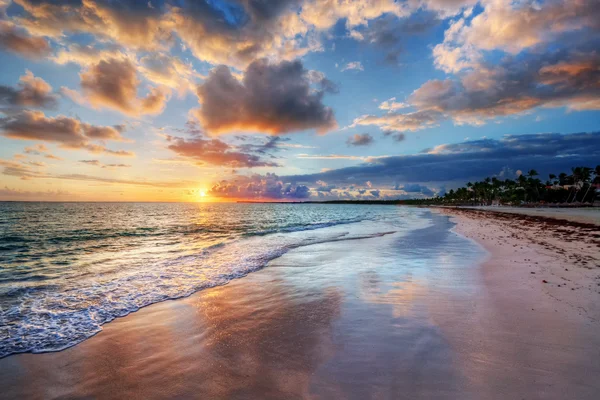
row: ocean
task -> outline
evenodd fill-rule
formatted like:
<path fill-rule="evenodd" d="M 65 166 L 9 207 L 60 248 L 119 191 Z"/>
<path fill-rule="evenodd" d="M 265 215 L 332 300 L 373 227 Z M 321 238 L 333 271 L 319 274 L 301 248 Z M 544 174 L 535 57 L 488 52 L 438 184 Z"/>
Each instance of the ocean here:
<path fill-rule="evenodd" d="M 393 235 L 409 237 L 431 225 L 431 212 L 423 209 L 382 205 L 214 203 L 46 203 L 0 202 L 0 358 L 14 353 L 58 351 L 74 345 L 100 332 L 103 324 L 157 302 L 184 297 L 204 289 L 225 284 L 266 266 L 270 262 L 291 250 L 307 246 Z M 404 254 L 416 263 L 426 263 L 430 254 L 426 251 L 413 253 L 407 247 Z"/>

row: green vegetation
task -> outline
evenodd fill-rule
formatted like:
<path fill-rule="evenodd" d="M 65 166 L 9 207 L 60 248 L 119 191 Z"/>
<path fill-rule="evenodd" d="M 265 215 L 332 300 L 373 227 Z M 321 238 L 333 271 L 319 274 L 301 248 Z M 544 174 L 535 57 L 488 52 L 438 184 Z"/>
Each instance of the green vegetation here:
<path fill-rule="evenodd" d="M 519 205 L 544 204 L 569 205 L 587 205 L 593 203 L 596 198 L 596 189 L 600 188 L 600 165 L 595 168 L 579 167 L 572 168 L 570 174 L 562 173 L 558 175 L 550 174 L 545 182 L 538 178 L 539 174 L 536 170 L 531 170 L 524 174 L 519 175 L 515 180 L 508 179 L 486 178 L 482 181 L 473 183 L 469 182 L 463 187 L 447 192 L 444 196 L 435 198 L 403 201 L 407 204 L 472 205 L 489 205 L 494 204 Z"/>

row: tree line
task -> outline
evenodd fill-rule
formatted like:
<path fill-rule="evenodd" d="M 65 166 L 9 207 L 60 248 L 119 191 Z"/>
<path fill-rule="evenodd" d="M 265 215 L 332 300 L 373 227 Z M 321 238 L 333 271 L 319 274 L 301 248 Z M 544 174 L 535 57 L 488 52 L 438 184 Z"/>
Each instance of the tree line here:
<path fill-rule="evenodd" d="M 408 204 L 438 204 L 461 205 L 480 205 L 503 204 L 509 205 L 538 204 L 582 205 L 593 203 L 596 198 L 596 189 L 600 188 L 600 164 L 594 168 L 586 167 L 577 167 L 571 168 L 571 173 L 549 174 L 547 179 L 543 181 L 536 170 L 532 169 L 525 174 L 521 174 L 515 179 L 499 179 L 495 177 L 488 177 L 481 181 L 467 183 L 465 187 L 461 187 L 455 190 L 450 190 L 442 196 L 428 199 L 410 200 L 403 203 Z"/>

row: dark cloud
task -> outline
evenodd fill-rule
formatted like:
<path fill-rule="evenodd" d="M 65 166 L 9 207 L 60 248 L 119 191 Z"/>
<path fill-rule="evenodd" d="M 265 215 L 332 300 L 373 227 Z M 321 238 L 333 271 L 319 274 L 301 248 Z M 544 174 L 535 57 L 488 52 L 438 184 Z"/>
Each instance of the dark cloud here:
<path fill-rule="evenodd" d="M 397 142 L 401 142 L 405 140 L 406 139 L 406 135 L 403 133 L 392 131 L 391 131 L 387 130 L 389 131 L 384 131 L 384 136 L 390 136 Z"/>
<path fill-rule="evenodd" d="M 262 138 L 258 139 L 252 136 L 247 137 L 238 135 L 236 138 L 244 143 L 236 147 L 245 152 L 250 152 L 257 153 L 263 155 L 270 155 L 283 149 L 282 144 L 290 141 L 290 138 L 278 136 L 272 136 L 265 139 Z M 247 141 L 252 141 L 248 144 Z"/>
<path fill-rule="evenodd" d="M 267 0 L 241 0 L 240 3 L 244 4 L 247 11 L 252 18 L 257 21 L 271 21 L 277 18 L 291 7 L 300 5 L 303 0 L 281 0 L 277 1 Z"/>
<path fill-rule="evenodd" d="M 51 49 L 49 43 L 43 37 L 31 35 L 21 29 L 17 29 L 14 25 L 6 21 L 0 21 L 0 48 L 13 52 L 30 59 L 39 59 L 49 55 Z"/>
<path fill-rule="evenodd" d="M 402 53 L 402 41 L 409 36 L 424 33 L 439 23 L 439 20 L 436 14 L 431 12 L 423 12 L 407 19 L 388 14 L 380 18 L 371 21 L 365 26 L 359 27 L 350 33 L 352 37 L 381 49 L 385 54 L 383 61 L 388 64 L 394 65 L 398 65 L 400 56 Z"/>
<path fill-rule="evenodd" d="M 347 145 L 352 146 L 366 146 L 370 145 L 374 142 L 374 138 L 369 134 L 367 133 L 363 133 L 365 134 L 355 134 L 352 136 L 346 141 Z"/>
<path fill-rule="evenodd" d="M 397 185 L 395 186 L 395 190 L 400 190 L 404 191 L 408 193 L 421 193 L 428 197 L 434 196 L 434 192 L 428 187 L 427 186 L 414 183 L 411 184 L 406 184 L 401 186 Z"/>
<path fill-rule="evenodd" d="M 16 88 L 0 85 L 0 107 L 17 108 L 27 107 L 42 108 L 55 108 L 57 105 L 57 96 L 52 91 L 52 87 L 42 79 L 33 75 L 34 74 L 27 70 L 25 75 L 21 76 Z"/>
<path fill-rule="evenodd" d="M 393 185 L 397 182 L 407 183 L 444 182 L 461 182 L 496 175 L 503 169 L 522 170 L 535 169 L 542 174 L 554 173 L 569 171 L 571 167 L 580 165 L 595 166 L 600 158 L 600 131 L 591 133 L 559 134 L 508 135 L 500 139 L 485 139 L 455 144 L 441 145 L 414 155 L 374 158 L 359 166 L 336 169 L 316 174 L 287 176 L 281 179 L 304 184 L 311 183 L 320 180 L 339 185 L 357 184 L 370 180 L 375 185 Z"/>
<path fill-rule="evenodd" d="M 25 110 L 18 113 L 0 119 L 0 131 L 3 136 L 14 139 L 31 140 L 59 143 L 61 148 L 70 149 L 84 149 L 94 153 L 107 153 L 122 156 L 132 156 L 131 152 L 110 150 L 103 146 L 91 143 L 91 140 L 98 139 L 124 141 L 121 135 L 122 127 L 97 126 L 85 123 L 77 119 L 60 115 L 56 117 L 46 117 L 42 111 L 35 111 Z"/>
<path fill-rule="evenodd" d="M 187 158 L 201 164 L 205 163 L 215 165 L 236 168 L 269 167 L 277 167 L 278 163 L 263 160 L 260 156 L 240 151 L 227 143 L 217 139 L 208 139 L 200 137 L 189 139 L 167 136 L 168 148 L 179 155 Z"/>
<path fill-rule="evenodd" d="M 285 61 L 274 65 L 264 59 L 253 62 L 245 72 L 242 82 L 237 81 L 227 66 L 219 66 L 212 71 L 206 81 L 198 87 L 198 94 L 202 107 L 198 110 L 197 115 L 203 126 L 209 133 L 222 133 L 239 130 L 246 131 L 256 131 L 273 134 L 279 134 L 310 129 L 314 129 L 323 133 L 335 127 L 336 123 L 332 109 L 321 103 L 325 91 L 312 88 L 309 74 L 300 61 L 289 62 Z"/>

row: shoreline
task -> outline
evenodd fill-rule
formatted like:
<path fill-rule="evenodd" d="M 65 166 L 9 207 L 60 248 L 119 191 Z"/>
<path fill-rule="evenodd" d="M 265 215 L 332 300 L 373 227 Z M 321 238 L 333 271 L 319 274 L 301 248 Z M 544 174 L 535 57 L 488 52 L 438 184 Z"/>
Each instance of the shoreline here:
<path fill-rule="evenodd" d="M 588 312 L 591 319 L 600 323 L 600 226 L 593 223 L 583 223 L 577 220 L 554 217 L 471 208 L 463 209 L 438 208 L 432 210 L 448 216 L 456 223 L 454 231 L 467 238 L 473 240 L 485 249 L 489 255 L 487 260 L 483 262 L 481 268 L 488 273 L 497 273 L 494 269 L 502 268 L 507 275 L 516 273 L 522 278 L 527 277 L 537 279 L 536 283 L 529 282 L 529 287 L 541 289 L 555 300 L 563 301 L 575 308 Z"/>
<path fill-rule="evenodd" d="M 600 288 L 599 249 L 597 228 L 534 217 L 469 210 L 440 208 L 430 209 L 433 226 L 413 232 L 409 236 L 395 235 L 297 248 L 270 262 L 267 267 L 224 285 L 194 293 L 189 297 L 157 303 L 106 324 L 99 334 L 73 347 L 54 353 L 12 355 L 0 360 L 0 383 L 6 389 L 0 398 L 55 398 L 59 397 L 138 398 L 196 397 L 213 398 L 392 398 L 434 398 L 497 399 L 504 398 L 595 399 L 600 391 L 600 384 L 587 376 L 599 376 Z M 445 244 L 446 251 L 432 251 L 428 241 Z M 411 266 L 411 253 L 428 257 Z M 486 251 L 486 256 L 465 245 L 467 241 Z"/>

